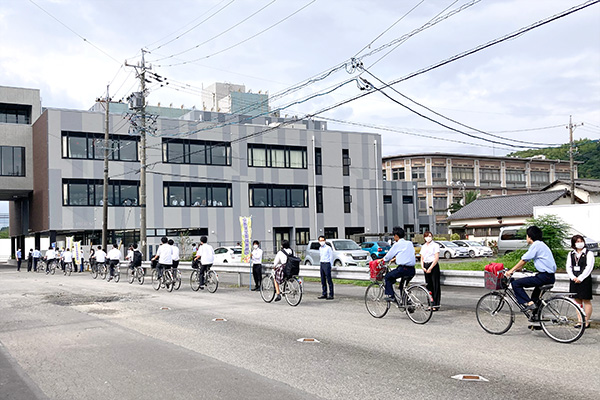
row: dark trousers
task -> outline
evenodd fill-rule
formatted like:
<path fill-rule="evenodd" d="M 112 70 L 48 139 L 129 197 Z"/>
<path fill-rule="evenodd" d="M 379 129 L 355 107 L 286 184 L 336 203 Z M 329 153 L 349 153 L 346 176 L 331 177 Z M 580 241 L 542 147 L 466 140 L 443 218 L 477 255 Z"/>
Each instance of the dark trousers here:
<path fill-rule="evenodd" d="M 438 263 L 432 269 L 430 273 L 424 273 L 425 277 L 427 290 L 431 292 L 433 300 L 433 306 L 437 308 L 440 304 L 441 295 L 440 274 L 440 268 Z M 429 269 L 432 263 L 424 263 L 425 269 Z"/>
<path fill-rule="evenodd" d="M 261 286 L 262 274 L 262 264 L 253 264 L 252 269 L 253 278 L 255 283 L 255 287 L 258 288 Z"/>
<path fill-rule="evenodd" d="M 415 268 L 412 266 L 398 266 L 396 269 L 392 270 L 385 275 L 385 294 L 388 296 L 395 297 L 394 293 L 393 286 L 397 279 L 401 277 L 411 277 L 415 275 Z"/>
<path fill-rule="evenodd" d="M 17 261 L 17 271 L 20 271 L 22 260 L 19 258 Z"/>
<path fill-rule="evenodd" d="M 32 268 L 32 259 L 30 256 L 27 261 L 27 271 L 30 272 L 31 272 Z"/>
<path fill-rule="evenodd" d="M 327 286 L 329 286 L 329 297 L 334 297 L 334 293 L 332 276 L 331 271 L 331 262 L 320 262 L 320 273 L 322 289 L 322 295 L 327 297 Z"/>
<path fill-rule="evenodd" d="M 512 281 L 512 287 L 519 304 L 524 304 L 529 302 L 530 300 L 536 302 L 539 300 L 540 291 L 539 286 L 555 283 L 555 274 L 551 273 L 541 272 L 534 276 L 526 277 Z M 535 287 L 532 293 L 531 300 L 525 291 L 525 287 Z"/>
<path fill-rule="evenodd" d="M 161 279 L 163 275 L 165 269 L 170 269 L 172 266 L 172 264 L 162 264 L 158 263 L 157 265 L 157 269 L 158 279 Z"/>
<path fill-rule="evenodd" d="M 180 260 L 174 260 L 171 262 L 173 262 L 172 266 L 173 278 L 176 278 L 177 276 L 177 268 L 179 264 Z"/>
<path fill-rule="evenodd" d="M 205 285 L 205 274 L 208 269 L 213 265 L 211 264 L 201 264 L 200 271 L 199 270 L 200 276 L 200 285 L 201 287 Z"/>
<path fill-rule="evenodd" d="M 119 260 L 109 260 L 109 276 L 112 277 L 114 276 L 114 270 L 115 266 L 119 264 Z"/>
<path fill-rule="evenodd" d="M 34 271 L 37 271 L 37 265 L 39 258 L 35 257 L 33 259 L 33 267 Z"/>

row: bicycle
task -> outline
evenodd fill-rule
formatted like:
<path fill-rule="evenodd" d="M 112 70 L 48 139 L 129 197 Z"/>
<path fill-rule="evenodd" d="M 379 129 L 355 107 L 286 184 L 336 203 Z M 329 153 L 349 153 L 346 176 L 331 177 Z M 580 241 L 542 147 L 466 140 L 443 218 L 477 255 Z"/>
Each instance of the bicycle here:
<path fill-rule="evenodd" d="M 137 280 L 137 282 L 141 285 L 143 285 L 145 277 L 145 272 L 142 266 L 136 266 L 128 268 L 128 279 L 130 284 Z"/>
<path fill-rule="evenodd" d="M 181 276 L 181 272 L 179 268 L 175 268 L 175 272 L 176 271 L 173 278 L 174 280 L 174 290 L 179 290 L 181 286 L 182 281 Z"/>
<path fill-rule="evenodd" d="M 37 270 L 34 272 L 46 272 L 47 266 L 47 264 L 45 260 L 40 259 L 37 264 Z"/>
<path fill-rule="evenodd" d="M 108 271 L 107 266 L 105 262 L 99 262 L 101 263 L 97 263 L 96 267 L 99 275 L 102 280 L 106 279 L 107 273 Z"/>
<path fill-rule="evenodd" d="M 399 310 L 405 311 L 410 320 L 417 324 L 425 324 L 431 319 L 433 312 L 433 300 L 429 291 L 422 284 L 413 284 L 408 286 L 413 277 L 402 277 L 399 286 L 394 285 L 394 292 L 395 294 L 393 303 L 397 306 Z M 376 318 L 381 318 L 385 316 L 391 307 L 391 302 L 385 301 L 385 275 L 390 271 L 389 267 L 385 266 L 382 273 L 367 288 L 365 294 L 365 305 L 369 314 Z"/>
<path fill-rule="evenodd" d="M 152 275 L 152 285 L 154 289 L 158 291 L 162 287 L 166 288 L 168 292 L 172 292 L 174 287 L 174 283 L 171 268 L 164 268 L 163 274 L 159 279 L 158 274 L 158 268 L 154 268 Z"/>
<path fill-rule="evenodd" d="M 285 298 L 287 303 L 291 306 L 296 306 L 300 304 L 302 297 L 303 289 L 301 280 L 295 276 L 285 277 L 280 287 L 281 288 L 280 292 Z M 275 269 L 272 269 L 270 273 L 263 276 L 260 289 L 261 296 L 264 301 L 268 303 L 272 302 L 275 297 L 276 292 L 275 287 Z"/>
<path fill-rule="evenodd" d="M 64 267 L 63 273 L 65 276 L 68 275 L 70 276 L 73 270 L 73 263 L 71 262 L 65 262 Z"/>
<path fill-rule="evenodd" d="M 97 262 L 92 262 L 94 263 L 90 263 L 90 268 L 89 270 L 91 275 L 93 279 L 96 279 L 97 277 L 99 272 L 99 268 L 98 267 L 99 263 Z"/>
<path fill-rule="evenodd" d="M 207 289 L 210 293 L 216 292 L 219 283 L 218 276 L 215 272 L 210 269 L 212 267 L 207 267 L 204 273 L 204 282 Z M 190 284 L 193 291 L 197 291 L 201 288 L 200 281 L 200 269 L 193 265 L 193 270 L 190 276 Z"/>
<path fill-rule="evenodd" d="M 543 298 L 546 292 L 553 288 L 553 284 L 544 285 L 539 287 L 540 293 L 539 299 L 536 303 L 537 308 L 533 310 L 525 310 L 525 305 L 519 304 L 513 291 L 509 286 L 509 281 L 504 275 L 508 269 L 499 272 L 497 279 L 501 282 L 501 290 L 495 290 L 482 296 L 477 303 L 476 314 L 479 325 L 488 333 L 499 335 L 506 333 L 513 325 L 515 317 L 511 302 L 515 304 L 520 311 L 524 313 L 530 323 L 540 323 L 543 332 L 550 338 L 561 343 L 572 343 L 579 339 L 585 331 L 585 314 L 576 303 L 565 295 L 556 295 L 548 299 Z M 536 325 L 530 325 L 534 330 Z"/>
<path fill-rule="evenodd" d="M 120 263 L 118 263 L 114 265 L 113 270 L 113 274 L 112 279 L 114 279 L 115 283 L 118 283 L 120 280 Z M 106 268 L 108 269 L 109 268 L 105 266 L 105 268 Z M 107 272 L 108 274 L 108 271 Z"/>

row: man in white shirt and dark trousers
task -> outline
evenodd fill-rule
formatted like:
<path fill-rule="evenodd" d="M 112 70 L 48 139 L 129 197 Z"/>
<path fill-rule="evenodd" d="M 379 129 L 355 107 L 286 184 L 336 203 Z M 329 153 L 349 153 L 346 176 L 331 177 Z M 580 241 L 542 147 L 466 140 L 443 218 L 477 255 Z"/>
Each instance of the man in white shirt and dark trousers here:
<path fill-rule="evenodd" d="M 214 251 L 212 246 L 207 243 L 207 236 L 202 236 L 200 240 L 200 246 L 197 252 L 195 259 L 200 259 L 200 289 L 204 289 L 205 280 L 204 282 L 205 274 L 206 270 L 211 267 L 214 261 Z"/>
<path fill-rule="evenodd" d="M 251 258 L 252 272 L 255 284 L 254 290 L 253 288 L 252 291 L 256 291 L 260 290 L 261 283 L 262 277 L 262 260 L 263 250 L 259 248 L 260 244 L 256 239 L 253 243 L 253 248 L 251 254 Z"/>
<path fill-rule="evenodd" d="M 320 247 L 319 251 L 320 257 L 320 271 L 322 290 L 322 295 L 317 298 L 321 299 L 334 300 L 334 295 L 333 284 L 331 271 L 332 261 L 332 248 L 326 244 L 326 240 L 324 236 L 319 236 L 319 241 Z M 327 293 L 327 286 L 329 286 L 329 296 Z"/>
<path fill-rule="evenodd" d="M 153 258 L 152 260 L 158 260 L 157 272 L 157 276 L 159 280 L 162 278 L 164 269 L 167 268 L 171 268 L 173 263 L 172 260 L 172 251 L 171 247 L 168 243 L 168 237 L 161 237 L 161 244 L 157 250 L 157 254 Z"/>
<path fill-rule="evenodd" d="M 180 251 L 178 247 L 177 247 L 172 239 L 169 239 L 168 243 L 171 247 L 172 253 L 172 260 L 173 276 L 175 279 L 177 275 L 177 268 L 179 264 L 180 258 Z"/>
<path fill-rule="evenodd" d="M 121 256 L 121 252 L 118 248 L 117 244 L 113 244 L 111 249 L 106 256 L 109 261 L 109 276 L 107 280 L 108 281 L 109 281 L 113 278 L 114 274 L 114 267 L 119 264 Z"/>

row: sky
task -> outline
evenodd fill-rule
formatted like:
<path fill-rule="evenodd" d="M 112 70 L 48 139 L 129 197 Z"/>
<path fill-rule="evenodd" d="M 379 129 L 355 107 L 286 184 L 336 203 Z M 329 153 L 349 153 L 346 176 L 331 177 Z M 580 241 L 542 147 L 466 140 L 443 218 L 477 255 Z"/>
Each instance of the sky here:
<path fill-rule="evenodd" d="M 269 92 L 271 109 L 281 108 L 281 115 L 326 117 L 330 129 L 381 133 L 383 156 L 424 152 L 500 155 L 532 146 L 567 142 L 569 117 L 573 117 L 575 139 L 600 139 L 600 4 L 594 4 L 517 36 L 418 75 L 414 73 L 587 2 L 583 0 L 402 0 L 57 0 L 1 0 L 0 5 L 0 85 L 41 89 L 42 107 L 89 109 L 96 99 L 105 96 L 108 84 L 112 99 L 120 100 L 139 87 L 132 68 L 124 65 L 140 63 L 142 47 L 154 72 L 167 79 L 170 85 L 149 84 L 148 104 L 201 109 L 201 89 L 217 81 L 246 85 L 246 90 Z M 288 89 L 315 77 L 322 78 L 278 97 Z M 320 113 L 324 109 L 367 93 L 361 98 Z M 362 69 L 352 67 L 352 58 L 361 62 Z M 371 84 L 371 89 L 361 90 L 366 85 L 361 77 Z"/>

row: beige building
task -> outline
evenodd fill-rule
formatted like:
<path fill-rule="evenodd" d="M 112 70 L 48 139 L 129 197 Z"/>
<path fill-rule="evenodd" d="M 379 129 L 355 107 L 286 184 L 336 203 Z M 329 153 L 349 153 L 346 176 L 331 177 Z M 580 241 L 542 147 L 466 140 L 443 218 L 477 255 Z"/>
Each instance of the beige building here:
<path fill-rule="evenodd" d="M 447 223 L 448 209 L 452 203 L 460 202 L 467 191 L 477 191 L 482 196 L 511 195 L 539 191 L 556 180 L 570 179 L 569 161 L 560 160 L 549 160 L 539 156 L 528 158 L 502 157 L 440 153 L 422 153 L 424 154 L 401 155 L 382 157 L 383 180 L 418 182 L 419 212 L 423 214 L 434 215 L 438 233 L 447 232 Z M 577 178 L 577 166 L 575 166 L 575 175 Z"/>
<path fill-rule="evenodd" d="M 600 180 L 596 179 L 575 179 L 574 184 L 574 192 L 576 196 L 586 203 L 600 203 Z M 570 190 L 570 179 L 561 179 L 553 182 L 541 190 L 545 191 L 564 190 Z"/>

